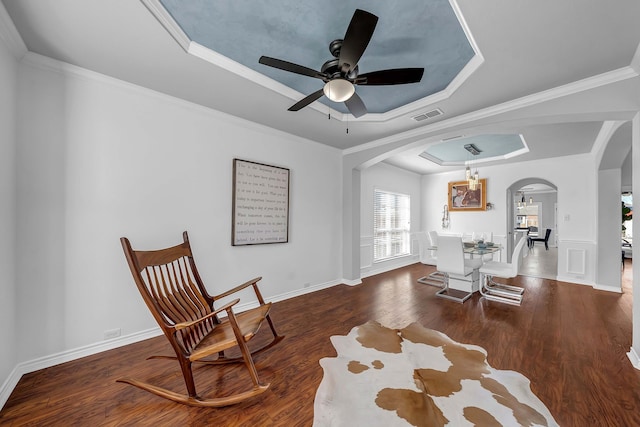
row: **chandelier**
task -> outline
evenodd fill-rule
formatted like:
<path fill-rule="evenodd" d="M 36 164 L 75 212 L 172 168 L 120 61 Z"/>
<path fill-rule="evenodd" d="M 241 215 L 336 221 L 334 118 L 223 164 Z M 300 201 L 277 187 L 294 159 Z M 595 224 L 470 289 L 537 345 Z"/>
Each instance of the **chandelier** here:
<path fill-rule="evenodd" d="M 470 168 L 471 161 L 468 161 L 465 172 L 465 178 L 467 182 L 469 190 L 474 191 L 479 188 L 479 173 L 477 167 L 475 173 L 472 173 L 471 166 Z M 466 150 L 474 156 L 480 155 L 481 150 L 477 148 L 474 144 L 467 144 L 463 146 Z"/>
<path fill-rule="evenodd" d="M 521 199 L 518 200 L 517 205 L 518 209 L 522 209 L 527 207 L 527 203 L 525 199 L 525 195 L 524 192 L 521 192 Z M 531 195 L 529 198 L 529 205 L 532 205 L 533 203 L 533 198 Z"/>

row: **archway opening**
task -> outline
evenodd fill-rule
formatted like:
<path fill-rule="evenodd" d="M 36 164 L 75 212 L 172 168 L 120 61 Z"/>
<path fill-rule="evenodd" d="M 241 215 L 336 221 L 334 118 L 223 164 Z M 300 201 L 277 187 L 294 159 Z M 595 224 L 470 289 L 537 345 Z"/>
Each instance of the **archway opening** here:
<path fill-rule="evenodd" d="M 525 257 L 520 274 L 531 276 L 556 279 L 557 275 L 557 264 L 558 260 L 557 245 L 558 228 L 557 211 L 558 190 L 556 185 L 546 179 L 534 177 L 530 177 L 515 182 L 506 190 L 508 212 L 506 217 L 507 237 L 507 244 L 506 253 L 508 262 L 512 262 L 512 253 L 516 243 L 522 237 L 534 239 L 528 241 Z"/>

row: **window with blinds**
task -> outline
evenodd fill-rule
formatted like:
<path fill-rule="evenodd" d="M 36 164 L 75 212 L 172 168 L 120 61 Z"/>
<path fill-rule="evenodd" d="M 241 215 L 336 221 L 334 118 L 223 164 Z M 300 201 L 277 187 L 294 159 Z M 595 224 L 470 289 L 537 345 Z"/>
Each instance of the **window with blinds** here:
<path fill-rule="evenodd" d="M 374 194 L 374 261 L 379 261 L 391 258 L 410 254 L 410 196 L 408 195 L 387 192 L 375 189 Z"/>

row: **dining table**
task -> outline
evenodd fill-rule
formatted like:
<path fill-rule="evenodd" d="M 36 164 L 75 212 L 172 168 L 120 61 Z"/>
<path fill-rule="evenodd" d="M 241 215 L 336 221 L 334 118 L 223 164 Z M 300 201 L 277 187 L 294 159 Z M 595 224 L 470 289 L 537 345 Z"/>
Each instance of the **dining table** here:
<path fill-rule="evenodd" d="M 493 254 L 502 250 L 503 246 L 495 243 L 491 244 L 487 244 L 483 242 L 473 241 L 475 242 L 465 241 L 463 244 L 463 252 L 471 258 L 478 256 L 482 259 L 482 255 Z M 473 293 L 479 291 L 479 281 L 480 277 L 479 272 L 479 267 L 473 270 L 470 281 L 456 280 L 450 280 L 448 285 L 451 289 Z M 437 251 L 437 246 L 432 246 L 427 249 L 430 250 Z"/>
<path fill-rule="evenodd" d="M 502 245 L 493 243 L 494 244 L 484 244 L 475 242 L 463 242 L 464 247 L 463 251 L 465 254 L 469 254 L 472 259 L 474 255 L 483 255 L 496 253 L 502 249 Z M 473 243 L 473 245 L 468 244 Z"/>

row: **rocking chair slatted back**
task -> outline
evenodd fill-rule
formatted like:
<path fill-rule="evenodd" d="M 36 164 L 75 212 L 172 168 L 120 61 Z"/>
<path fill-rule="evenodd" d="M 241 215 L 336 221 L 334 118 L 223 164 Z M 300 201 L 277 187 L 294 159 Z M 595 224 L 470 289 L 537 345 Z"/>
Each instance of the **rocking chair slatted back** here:
<path fill-rule="evenodd" d="M 209 295 L 198 273 L 186 230 L 183 234 L 183 243 L 164 249 L 147 251 L 133 250 L 128 239 L 123 237 L 121 241 L 133 278 L 143 299 L 177 355 L 169 358 L 178 360 L 186 385 L 187 395 L 134 379 L 124 378 L 118 380 L 179 403 L 196 406 L 217 407 L 234 404 L 264 392 L 269 386 L 260 383 L 252 356 L 279 343 L 284 337 L 277 334 L 270 315 L 271 303 L 265 302 L 257 285 L 262 277 L 257 277 L 218 295 Z M 253 385 L 251 390 L 224 397 L 204 398 L 197 393 L 191 365 L 196 362 L 214 365 L 225 363 L 244 363 L 248 369 Z M 233 306 L 239 302 L 238 297 L 216 309 L 213 303 L 249 287 L 253 288 L 259 306 L 239 313 L 234 313 Z M 265 319 L 274 337 L 270 342 L 252 352 L 246 343 L 255 336 Z M 225 350 L 235 346 L 240 349 L 241 357 L 230 358 L 226 356 Z M 168 356 L 153 356 L 149 359 L 164 358 Z M 217 317 L 221 312 L 226 312 L 226 317 Z"/>
<path fill-rule="evenodd" d="M 175 334 L 186 353 L 190 353 L 215 327 L 219 322 L 217 318 L 213 317 L 195 325 L 178 330 L 173 329 L 179 323 L 194 321 L 212 313 L 213 300 L 197 282 L 195 278 L 198 272 L 194 270 L 195 264 L 191 262 L 192 254 L 188 244 L 184 243 L 167 249 L 158 251 L 132 251 L 136 259 L 140 273 L 136 282 L 145 302 L 154 306 L 153 312 L 158 314 L 156 319 L 160 325 L 165 324 L 163 331 L 167 334 Z"/>

